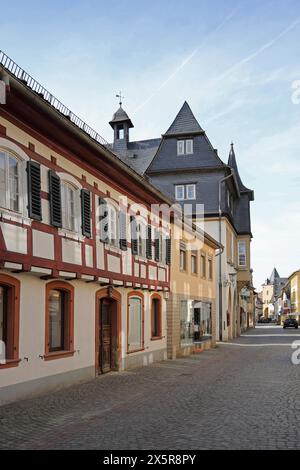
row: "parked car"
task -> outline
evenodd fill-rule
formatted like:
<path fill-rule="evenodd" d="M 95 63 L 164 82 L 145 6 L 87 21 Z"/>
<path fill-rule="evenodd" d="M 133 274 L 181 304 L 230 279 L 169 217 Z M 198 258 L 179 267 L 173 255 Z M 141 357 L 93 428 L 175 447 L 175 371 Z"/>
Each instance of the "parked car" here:
<path fill-rule="evenodd" d="M 298 329 L 298 325 L 299 327 L 297 320 L 293 318 L 289 318 L 285 320 L 283 326 L 284 329 L 289 328 L 293 328 Z"/>

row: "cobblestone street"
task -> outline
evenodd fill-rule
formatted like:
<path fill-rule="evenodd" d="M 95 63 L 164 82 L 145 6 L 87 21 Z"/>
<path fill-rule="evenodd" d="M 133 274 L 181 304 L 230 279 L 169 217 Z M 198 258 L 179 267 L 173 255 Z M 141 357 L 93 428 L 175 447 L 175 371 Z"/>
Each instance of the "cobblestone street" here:
<path fill-rule="evenodd" d="M 292 350 L 291 343 L 300 337 L 297 330 L 285 330 L 274 327 L 259 327 L 229 344 L 219 345 L 217 349 L 188 358 L 156 364 L 146 368 L 103 376 L 92 382 L 75 386 L 38 398 L 8 405 L 0 408 L 0 447 L 6 449 L 220 449 L 300 449 L 300 366 L 293 365 L 291 361 Z"/>

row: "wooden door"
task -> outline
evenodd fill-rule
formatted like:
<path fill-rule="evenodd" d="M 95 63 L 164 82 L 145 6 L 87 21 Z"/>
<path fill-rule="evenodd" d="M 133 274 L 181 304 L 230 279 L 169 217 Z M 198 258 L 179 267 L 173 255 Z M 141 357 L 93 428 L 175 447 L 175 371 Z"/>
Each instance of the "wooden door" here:
<path fill-rule="evenodd" d="M 99 362 L 99 368 L 101 373 L 106 373 L 112 370 L 112 303 L 106 299 L 102 299 L 100 302 L 100 326 L 99 331 L 100 335 L 99 342 L 100 347 Z"/>

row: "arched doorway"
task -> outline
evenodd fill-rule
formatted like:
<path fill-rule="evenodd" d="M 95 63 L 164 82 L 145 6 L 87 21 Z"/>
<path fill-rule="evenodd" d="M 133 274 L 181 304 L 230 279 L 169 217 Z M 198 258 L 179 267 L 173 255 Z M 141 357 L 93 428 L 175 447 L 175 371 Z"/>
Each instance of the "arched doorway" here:
<path fill-rule="evenodd" d="M 265 307 L 264 314 L 264 318 L 267 319 L 269 315 L 269 311 L 268 306 L 266 309 Z"/>
<path fill-rule="evenodd" d="M 121 361 L 121 294 L 110 286 L 107 288 L 99 290 L 96 294 L 96 316 L 95 340 L 96 348 L 96 374 L 103 374 L 111 371 L 115 371 L 119 370 Z"/>

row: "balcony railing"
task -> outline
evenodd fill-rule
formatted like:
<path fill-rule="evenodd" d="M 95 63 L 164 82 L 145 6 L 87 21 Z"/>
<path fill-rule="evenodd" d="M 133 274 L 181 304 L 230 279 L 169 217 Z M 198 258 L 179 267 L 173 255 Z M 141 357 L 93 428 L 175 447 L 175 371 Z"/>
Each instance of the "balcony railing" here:
<path fill-rule="evenodd" d="M 18 65 L 3 52 L 0 49 L 0 66 L 2 66 L 24 84 L 47 102 L 60 113 L 94 140 L 105 147 L 109 147 L 108 143 L 98 132 L 93 129 L 56 98 Z"/>

